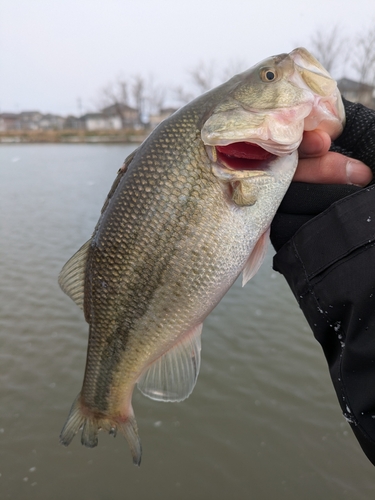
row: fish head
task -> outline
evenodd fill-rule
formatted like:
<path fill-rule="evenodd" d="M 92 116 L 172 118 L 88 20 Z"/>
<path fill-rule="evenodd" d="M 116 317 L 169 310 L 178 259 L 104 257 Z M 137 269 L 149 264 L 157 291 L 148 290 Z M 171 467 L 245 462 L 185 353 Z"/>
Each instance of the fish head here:
<path fill-rule="evenodd" d="M 318 61 L 305 48 L 298 48 L 287 54 L 282 54 L 268 58 L 246 71 L 234 77 L 223 85 L 224 92 L 221 100 L 213 109 L 201 130 L 201 137 L 211 160 L 225 172 L 236 171 L 243 176 L 246 171 L 252 178 L 269 172 L 280 164 L 276 159 L 295 153 L 302 140 L 303 132 L 318 129 L 325 131 L 334 139 L 342 132 L 345 120 L 345 113 L 340 94 L 335 81 Z"/>

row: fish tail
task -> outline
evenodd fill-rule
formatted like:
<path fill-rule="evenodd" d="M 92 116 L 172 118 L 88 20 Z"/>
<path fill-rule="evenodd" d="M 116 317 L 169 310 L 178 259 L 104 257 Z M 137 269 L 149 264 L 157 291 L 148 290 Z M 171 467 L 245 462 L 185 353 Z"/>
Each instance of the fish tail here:
<path fill-rule="evenodd" d="M 85 418 L 81 411 L 79 403 L 79 394 L 74 401 L 72 406 L 68 417 L 60 434 L 60 443 L 64 445 L 64 446 L 68 446 L 72 440 L 79 430 L 83 428 L 86 419 Z"/>
<path fill-rule="evenodd" d="M 132 456 L 134 465 L 140 466 L 141 461 L 142 451 L 141 442 L 138 433 L 138 429 L 136 420 L 134 415 L 129 417 L 126 421 L 118 424 L 118 428 L 121 433 L 126 439 L 128 443 Z M 112 428 L 110 432 L 112 434 Z"/>
<path fill-rule="evenodd" d="M 81 442 L 84 446 L 92 448 L 98 445 L 98 432 L 102 429 L 106 430 L 115 437 L 118 431 L 126 438 L 131 452 L 134 465 L 140 466 L 142 451 L 136 420 L 132 411 L 129 417 L 125 420 L 120 420 L 103 417 L 98 417 L 94 415 L 85 415 L 82 411 L 82 405 L 80 401 L 80 395 L 78 395 L 72 406 L 68 417 L 60 434 L 60 443 L 67 447 L 79 430 L 82 430 L 81 438 Z"/>

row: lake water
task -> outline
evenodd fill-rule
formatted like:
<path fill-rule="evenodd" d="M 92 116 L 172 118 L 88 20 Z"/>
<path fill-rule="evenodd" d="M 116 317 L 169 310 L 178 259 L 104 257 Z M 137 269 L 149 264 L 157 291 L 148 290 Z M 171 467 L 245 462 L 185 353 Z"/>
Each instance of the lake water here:
<path fill-rule="evenodd" d="M 375 470 L 362 453 L 339 409 L 323 356 L 283 278 L 271 269 L 272 251 L 259 272 L 243 289 L 237 282 L 205 322 L 202 339 L 202 364 L 197 386 L 188 400 L 178 404 L 153 402 L 136 391 L 133 400 L 143 446 L 143 460 L 140 468 L 133 467 L 127 444 L 120 435 L 116 439 L 100 433 L 98 448 L 82 448 L 78 435 L 67 449 L 59 445 L 58 437 L 72 403 L 81 386 L 85 362 L 88 328 L 79 309 L 58 287 L 57 276 L 64 263 L 91 235 L 103 202 L 118 169 L 133 147 L 96 145 L 2 145 L 0 149 L 0 207 L 1 211 L 0 308 L 0 499 L 53 499 L 106 500 L 115 499 L 160 500 L 241 499 L 260 500 L 373 499 L 375 495 Z"/>

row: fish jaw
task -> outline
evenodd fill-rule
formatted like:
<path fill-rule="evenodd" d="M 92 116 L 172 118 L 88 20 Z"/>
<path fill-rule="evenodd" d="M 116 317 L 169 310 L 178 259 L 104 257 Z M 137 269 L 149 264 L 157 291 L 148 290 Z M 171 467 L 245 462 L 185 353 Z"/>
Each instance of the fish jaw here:
<path fill-rule="evenodd" d="M 339 90 L 336 82 L 325 68 L 304 48 L 297 48 L 289 54 L 290 58 L 294 61 L 296 70 L 288 81 L 313 93 L 314 100 L 312 109 L 310 113 L 305 119 L 304 126 L 304 130 L 310 131 L 318 128 L 328 133 L 333 140 L 337 138 L 342 132 L 345 122 L 345 111 Z"/>
<path fill-rule="evenodd" d="M 274 155 L 280 156 L 291 153 L 297 149 L 302 140 L 303 132 L 318 129 L 325 131 L 334 139 L 342 132 L 345 121 L 345 114 L 340 94 L 335 81 L 313 56 L 306 49 L 298 48 L 290 53 L 269 58 L 236 78 L 242 83 L 233 83 L 233 88 L 226 100 L 216 107 L 203 125 L 201 132 L 202 140 L 206 146 L 219 147 L 241 142 L 246 142 L 257 145 Z M 268 72 L 276 77 L 272 81 L 266 81 L 264 75 Z"/>
<path fill-rule="evenodd" d="M 205 123 L 201 132 L 202 141 L 208 146 L 227 146 L 234 143 L 245 142 L 257 145 L 266 151 L 278 156 L 289 154 L 296 150 L 301 142 L 304 129 L 304 120 L 312 110 L 312 96 L 310 101 L 294 107 L 269 110 L 265 113 L 257 110 L 247 110 L 239 106 L 232 110 L 212 115 Z"/>
<path fill-rule="evenodd" d="M 208 154 L 212 159 L 212 171 L 216 178 L 220 180 L 227 189 L 227 198 L 237 206 L 250 206 L 257 205 L 254 209 L 253 216 L 263 211 L 268 214 L 273 214 L 277 209 L 292 179 L 297 166 L 298 158 L 297 152 L 279 157 L 274 155 L 262 160 L 254 160 L 230 158 L 222 154 L 217 154 L 216 148 L 211 147 L 207 147 Z M 272 215 L 268 215 L 269 219 L 267 224 L 261 224 L 265 232 L 272 219 Z M 268 198 L 267 208 L 263 205 Z"/>
<path fill-rule="evenodd" d="M 297 162 L 297 152 L 293 152 L 279 157 L 261 148 L 259 153 L 253 153 L 252 147 L 248 156 L 241 151 L 246 150 L 249 145 L 253 147 L 252 143 L 244 142 L 246 143 L 235 143 L 236 147 L 233 155 L 225 153 L 229 148 L 229 153 L 233 153 L 232 144 L 226 147 L 206 146 L 207 154 L 211 161 L 211 165 L 212 171 L 217 178 L 225 182 L 234 182 L 247 180 L 257 182 L 256 177 L 277 178 L 284 173 L 290 182 L 296 168 Z M 285 162 L 282 158 L 286 158 Z"/>

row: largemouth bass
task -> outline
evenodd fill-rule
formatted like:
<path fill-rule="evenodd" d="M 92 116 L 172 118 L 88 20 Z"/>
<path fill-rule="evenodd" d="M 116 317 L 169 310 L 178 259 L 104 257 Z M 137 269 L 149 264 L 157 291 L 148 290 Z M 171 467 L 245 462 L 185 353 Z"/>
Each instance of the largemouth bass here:
<path fill-rule="evenodd" d="M 99 429 L 124 435 L 130 447 L 134 463 L 140 465 L 141 447 L 131 401 L 135 383 L 145 396 L 161 401 L 182 401 L 192 392 L 199 373 L 202 323 L 242 272 L 244 284 L 256 273 L 265 254 L 270 223 L 292 179 L 298 160 L 297 150 L 304 130 L 323 129 L 334 138 L 342 132 L 344 118 L 342 102 L 335 82 L 326 71 L 305 49 L 299 48 L 290 53 L 271 57 L 194 100 L 159 125 L 136 151 L 126 159 L 111 189 L 92 237 L 65 265 L 59 277 L 60 286 L 83 310 L 89 326 L 88 350 L 83 386 L 73 405 L 60 437 L 62 443 L 67 446 L 81 428 L 81 443 L 89 447 L 97 446 Z"/>

